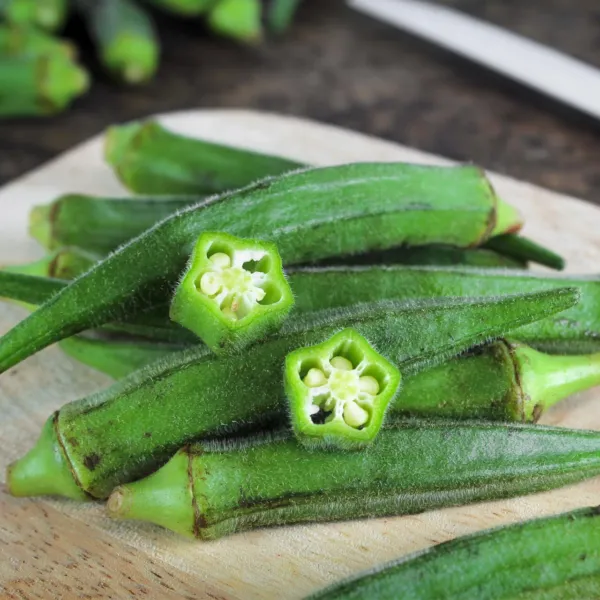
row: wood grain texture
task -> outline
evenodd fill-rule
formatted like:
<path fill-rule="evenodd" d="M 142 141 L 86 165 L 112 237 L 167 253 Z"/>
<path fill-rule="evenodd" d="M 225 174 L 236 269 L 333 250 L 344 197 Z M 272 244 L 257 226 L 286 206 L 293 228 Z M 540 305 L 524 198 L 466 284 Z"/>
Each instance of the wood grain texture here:
<path fill-rule="evenodd" d="M 170 598 L 169 593 L 192 598 L 255 599 L 296 599 L 317 588 L 349 574 L 412 551 L 480 529 L 598 503 L 600 480 L 596 479 L 569 488 L 523 498 L 430 512 L 423 515 L 253 531 L 208 543 L 190 542 L 152 525 L 109 521 L 101 503 L 80 504 L 52 499 L 18 500 L 0 494 L 0 594 L 0 598 L 118 598 L 123 597 Z M 320 124 L 272 115 L 235 111 L 202 111 L 167 115 L 163 120 L 170 128 L 198 136 L 281 154 L 317 164 L 367 160 L 403 160 L 432 163 L 444 160 L 386 142 Z M 108 384 L 110 380 L 68 359 L 56 348 L 47 349 L 0 377 L 0 469 L 25 452 L 35 440 L 46 417 L 63 404 Z M 93 139 L 40 170 L 0 190 L 0 264 L 35 259 L 42 251 L 25 235 L 28 207 L 67 191 L 108 194 L 122 191 L 109 170 L 101 163 L 101 141 Z M 559 248 L 568 259 L 571 272 L 592 273 L 600 263 L 600 211 L 593 206 L 496 175 L 493 180 L 500 194 L 522 210 L 529 222 L 525 232 L 540 242 Z M 600 429 L 600 393 L 592 391 L 570 399 L 545 415 L 544 423 Z M 16 307 L 0 306 L 0 334 L 6 331 L 25 315 Z"/>

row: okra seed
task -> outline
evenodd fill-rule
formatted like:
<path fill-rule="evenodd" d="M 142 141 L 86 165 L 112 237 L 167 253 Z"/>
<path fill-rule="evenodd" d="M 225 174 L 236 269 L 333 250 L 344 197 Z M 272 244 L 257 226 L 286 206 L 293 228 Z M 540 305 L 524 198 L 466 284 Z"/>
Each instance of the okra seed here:
<path fill-rule="evenodd" d="M 372 395 L 377 395 L 380 389 L 379 382 L 372 376 L 367 375 L 360 377 L 359 382 L 359 389 L 362 391 Z"/>
<path fill-rule="evenodd" d="M 200 288 L 201 292 L 208 296 L 213 296 L 219 292 L 222 288 L 222 284 L 220 280 L 215 273 L 207 272 L 202 275 L 200 282 Z"/>
<path fill-rule="evenodd" d="M 327 379 L 324 372 L 320 369 L 316 368 L 311 368 L 307 373 L 303 380 L 304 384 L 310 387 L 321 387 L 327 383 Z"/>
<path fill-rule="evenodd" d="M 343 414 L 344 420 L 349 426 L 357 428 L 365 425 L 368 420 L 369 416 L 368 412 L 361 407 L 356 402 L 352 401 L 345 404 Z"/>
<path fill-rule="evenodd" d="M 221 268 L 225 268 L 231 266 L 231 261 L 230 257 L 226 254 L 221 252 L 217 252 L 210 257 L 210 261 L 216 266 Z"/>
<path fill-rule="evenodd" d="M 344 357 L 340 356 L 334 356 L 330 361 L 330 363 L 335 369 L 347 371 L 352 371 L 353 367 L 352 363 Z"/>

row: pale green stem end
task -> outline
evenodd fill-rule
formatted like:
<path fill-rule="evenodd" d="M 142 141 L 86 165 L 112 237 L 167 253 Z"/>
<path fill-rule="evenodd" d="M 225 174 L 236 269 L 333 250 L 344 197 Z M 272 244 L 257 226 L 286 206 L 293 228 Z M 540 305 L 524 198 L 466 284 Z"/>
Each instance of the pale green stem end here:
<path fill-rule="evenodd" d="M 37 240 L 44 248 L 50 249 L 52 245 L 52 230 L 51 217 L 52 205 L 40 205 L 32 207 L 29 217 L 29 232 L 30 236 Z"/>
<path fill-rule="evenodd" d="M 511 205 L 505 202 L 501 199 L 497 197 L 496 210 L 496 219 L 494 228 L 491 233 L 490 237 L 503 234 L 517 232 L 523 227 L 524 223 L 523 217 L 517 209 Z"/>

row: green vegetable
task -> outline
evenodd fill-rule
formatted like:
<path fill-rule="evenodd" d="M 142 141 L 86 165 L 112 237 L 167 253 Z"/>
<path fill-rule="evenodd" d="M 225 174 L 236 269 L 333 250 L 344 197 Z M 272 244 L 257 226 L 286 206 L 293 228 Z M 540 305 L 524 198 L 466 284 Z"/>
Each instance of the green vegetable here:
<path fill-rule="evenodd" d="M 270 0 L 267 16 L 267 19 L 270 30 L 278 34 L 284 33 L 289 27 L 292 22 L 301 0 Z"/>
<path fill-rule="evenodd" d="M 7 21 L 22 25 L 35 25 L 44 29 L 55 31 L 61 28 L 66 18 L 68 10 L 67 0 L 0 0 L 0 18 L 4 17 Z"/>
<path fill-rule="evenodd" d="M 487 181 L 480 171 L 471 167 L 447 168 L 388 163 L 380 164 L 357 164 L 303 171 L 261 181 L 250 187 L 215 198 L 173 215 L 117 251 L 79 278 L 0 339 L 0 373 L 50 344 L 81 331 L 123 317 L 135 305 L 138 311 L 166 298 L 184 267 L 197 237 L 203 232 L 217 229 L 240 236 L 276 242 L 285 266 L 332 256 L 406 244 L 421 245 L 443 242 L 464 246 L 476 244 L 503 231 L 514 229 L 520 223 L 515 210 L 495 197 Z M 452 227 L 448 226 L 450 212 Z"/>
<path fill-rule="evenodd" d="M 72 59 L 76 57 L 76 49 L 71 43 L 61 39 L 56 38 L 37 29 L 27 26 L 21 26 L 10 24 L 0 24 L 0 57 L 25 58 L 38 57 L 42 55 L 53 54 L 58 54 L 68 59 Z"/>
<path fill-rule="evenodd" d="M 499 253 L 517 260 L 535 262 L 557 270 L 562 270 L 565 266 L 565 262 L 563 258 L 550 250 L 524 237 L 510 234 L 498 236 L 486 242 L 486 247 Z"/>
<path fill-rule="evenodd" d="M 569 395 L 599 384 L 599 355 L 561 356 L 544 355 L 518 342 L 499 341 L 485 346 L 468 354 L 405 379 L 401 394 L 390 410 L 394 416 L 436 416 L 457 419 L 474 418 L 524 422 L 537 420 L 544 410 Z M 98 339 L 94 341 L 82 362 L 115 377 L 124 376 L 177 350 L 177 346 L 161 344 L 151 345 L 141 342 Z M 8 295 L 25 302 L 41 303 L 55 290 L 53 281 L 36 278 L 7 276 L 0 273 L 0 295 Z M 281 403 L 277 405 L 277 419 L 283 419 L 284 407 Z M 119 375 L 114 375 L 112 364 L 118 365 Z M 69 354 L 73 355 L 68 348 L 62 348 Z M 62 341 L 68 343 L 73 337 Z M 106 355 L 104 361 L 99 357 Z M 576 307 L 566 313 L 572 313 Z"/>
<path fill-rule="evenodd" d="M 42 56 L 26 58 L 0 58 L 0 80 L 2 84 L 0 91 L 0 117 L 23 116 L 36 116 L 57 113 L 64 109 L 78 96 L 87 91 L 89 83 L 87 73 L 79 66 L 57 53 Z"/>
<path fill-rule="evenodd" d="M 25 264 L 3 266 L 2 271 L 19 274 L 29 275 L 46 278 L 53 278 L 67 280 L 74 279 L 94 265 L 99 260 L 96 255 L 74 247 L 64 247 L 38 260 Z M 4 283 L 3 279 L 0 276 L 0 291 Z M 29 284 L 34 286 L 35 280 L 30 280 Z M 59 291 L 63 286 L 57 286 L 55 291 Z M 44 303 L 44 299 L 39 303 Z"/>
<path fill-rule="evenodd" d="M 150 3 L 161 9 L 184 16 L 198 16 L 208 11 L 218 0 L 146 0 Z"/>
<path fill-rule="evenodd" d="M 203 233 L 199 238 L 187 268 L 175 292 L 170 311 L 170 318 L 195 333 L 217 354 L 225 354 L 241 350 L 249 344 L 279 329 L 294 304 L 294 297 L 284 274 L 280 256 L 275 244 L 239 238 L 223 233 Z"/>
<path fill-rule="evenodd" d="M 207 21 L 212 30 L 219 34 L 247 43 L 255 43 L 260 41 L 263 35 L 262 26 L 262 9 L 261 0 L 219 0 L 207 15 Z"/>
<path fill-rule="evenodd" d="M 554 600 L 597 598 L 600 593 L 600 508 L 585 508 L 542 519 L 538 519 L 477 533 L 440 544 L 426 550 L 386 564 L 333 585 L 311 596 L 309 600 L 397 600 L 429 600 L 449 598 L 459 598 L 463 600 L 494 600 L 501 599 Z"/>
<path fill-rule="evenodd" d="M 52 250 L 66 246 L 82 248 L 89 252 L 106 255 L 167 217 L 198 202 L 200 198 L 181 197 L 131 198 L 121 198 L 109 199 L 73 194 L 60 197 L 51 203 L 34 207 L 30 213 L 29 233 L 45 247 Z"/>
<path fill-rule="evenodd" d="M 291 350 L 320 343 L 344 327 L 352 327 L 368 339 L 399 367 L 404 376 L 435 365 L 486 339 L 502 335 L 509 329 L 568 307 L 575 302 L 577 295 L 572 289 L 490 299 L 421 301 L 404 305 L 388 302 L 361 305 L 339 311 L 324 311 L 287 321 L 279 333 L 242 353 L 223 359 L 214 358 L 205 348 L 193 348 L 178 354 L 173 354 L 96 395 L 65 406 L 51 419 L 37 445 L 9 470 L 8 485 L 14 495 L 58 494 L 78 498 L 87 496 L 106 497 L 116 485 L 147 475 L 163 463 L 180 447 L 191 440 L 258 428 L 280 415 L 283 390 L 282 372 L 285 357 Z M 65 483 L 74 474 L 77 482 Z"/>
<path fill-rule="evenodd" d="M 289 404 L 291 424 L 297 439 L 307 447 L 329 447 L 347 449 L 361 449 L 374 440 L 383 423 L 386 410 L 395 397 L 400 387 L 401 373 L 396 367 L 373 349 L 367 340 L 351 328 L 342 331 L 318 345 L 293 351 L 285 359 L 285 389 Z"/>
<path fill-rule="evenodd" d="M 202 195 L 225 192 L 232 189 L 245 186 L 265 177 L 279 175 L 303 166 L 294 161 L 186 137 L 170 132 L 155 121 L 137 121 L 125 125 L 108 128 L 105 140 L 105 157 L 123 184 L 132 191 L 139 194 L 179 194 Z"/>
<path fill-rule="evenodd" d="M 145 82 L 152 78 L 158 67 L 160 44 L 153 21 L 148 13 L 131 0 L 75 0 L 75 4 L 84 17 L 89 31 L 97 46 L 97 50 L 101 63 L 112 75 L 128 84 L 137 84 Z"/>
<path fill-rule="evenodd" d="M 284 436 L 254 440 L 237 440 L 183 448 L 161 469 L 146 479 L 116 488 L 107 502 L 111 517 L 151 521 L 187 536 L 210 539 L 258 527 L 416 513 L 437 508 L 532 493 L 567 485 L 600 474 L 600 433 L 551 427 L 477 423 L 419 422 L 410 421 L 396 428 L 384 429 L 367 452 L 309 452 L 295 441 Z"/>

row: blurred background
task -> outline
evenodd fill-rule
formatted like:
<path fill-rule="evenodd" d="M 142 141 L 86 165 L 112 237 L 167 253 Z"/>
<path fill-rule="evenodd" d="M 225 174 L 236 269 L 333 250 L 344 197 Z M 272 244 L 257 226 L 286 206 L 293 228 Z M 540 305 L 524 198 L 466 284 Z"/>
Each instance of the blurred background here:
<path fill-rule="evenodd" d="M 0 120 L 0 186 L 105 129 L 108 125 L 167 111 L 207 107 L 255 109 L 311 118 L 349 128 L 462 161 L 474 161 L 483 167 L 600 203 L 600 126 L 592 119 L 433 45 L 347 8 L 342 0 L 303 0 L 287 29 L 278 34 L 266 27 L 261 41 L 239 41 L 223 35 L 205 18 L 184 19 L 144 4 L 155 22 L 162 49 L 157 72 L 149 82 L 134 87 L 120 84 L 103 69 L 82 15 L 70 15 L 60 36 L 71 40 L 79 50 L 79 61 L 90 73 L 91 89 L 58 116 L 5 118 Z M 595 0 L 541 0 L 525 3 L 503 0 L 444 0 L 438 2 L 529 37 L 600 68 L 600 4 Z M 14 92 L 14 85 L 0 79 L 0 98 Z"/>

